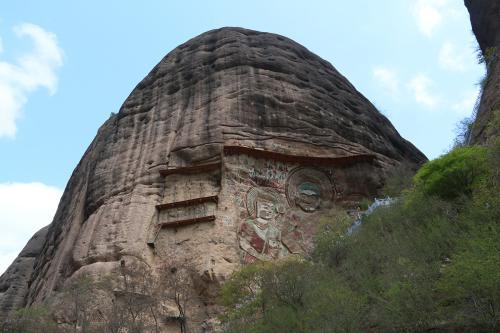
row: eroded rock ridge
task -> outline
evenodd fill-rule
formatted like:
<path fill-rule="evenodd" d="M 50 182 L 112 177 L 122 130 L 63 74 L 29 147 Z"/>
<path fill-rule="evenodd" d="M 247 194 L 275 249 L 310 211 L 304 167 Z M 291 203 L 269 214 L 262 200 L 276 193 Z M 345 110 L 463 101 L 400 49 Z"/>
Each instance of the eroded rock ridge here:
<path fill-rule="evenodd" d="M 139 261 L 154 270 L 159 261 L 166 258 L 190 265 L 199 277 L 197 295 L 190 319 L 194 325 L 207 325 L 217 312 L 213 302 L 215 288 L 242 264 L 308 252 L 312 246 L 316 217 L 334 204 L 353 206 L 362 198 L 375 196 L 382 186 L 388 173 L 402 163 L 417 166 L 426 160 L 425 156 L 410 143 L 402 138 L 388 120 L 329 63 L 295 42 L 282 36 L 238 28 L 224 28 L 203 33 L 171 51 L 134 89 L 117 114 L 104 123 L 73 173 L 32 267 L 26 271 L 30 281 L 19 287 L 14 304 L 7 295 L 10 287 L 5 274 L 0 278 L 3 292 L 0 296 L 0 305 L 3 310 L 39 303 L 59 292 L 68 280 L 79 274 L 103 275 L 117 269 L 121 263 Z"/>

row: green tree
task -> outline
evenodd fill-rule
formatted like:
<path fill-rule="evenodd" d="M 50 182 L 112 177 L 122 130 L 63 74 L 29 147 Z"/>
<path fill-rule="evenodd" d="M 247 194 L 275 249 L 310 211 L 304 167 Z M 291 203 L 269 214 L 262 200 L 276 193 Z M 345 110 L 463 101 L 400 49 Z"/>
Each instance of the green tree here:
<path fill-rule="evenodd" d="M 416 185 L 421 192 L 427 195 L 434 195 L 446 200 L 452 200 L 464 196 L 468 198 L 472 196 L 473 190 L 482 180 L 488 172 L 487 159 L 487 149 L 483 147 L 460 147 L 441 157 L 427 163 L 419 170 L 414 179 Z"/>

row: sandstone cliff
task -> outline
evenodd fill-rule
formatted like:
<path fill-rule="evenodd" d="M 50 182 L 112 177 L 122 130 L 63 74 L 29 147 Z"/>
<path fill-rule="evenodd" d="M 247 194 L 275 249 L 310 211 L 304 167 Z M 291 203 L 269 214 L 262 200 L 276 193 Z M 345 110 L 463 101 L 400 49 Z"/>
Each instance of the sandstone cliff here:
<path fill-rule="evenodd" d="M 217 311 L 213 306 L 213 289 L 243 263 L 274 258 L 308 251 L 314 232 L 314 218 L 333 203 L 351 206 L 362 198 L 375 196 L 392 168 L 402 163 L 418 166 L 427 158 L 410 143 L 402 138 L 388 120 L 329 63 L 288 38 L 277 35 L 238 28 L 223 28 L 204 33 L 171 51 L 134 89 L 117 114 L 104 123 L 71 176 L 53 221 L 48 229 L 41 248 L 22 271 L 25 277 L 14 282 L 18 273 L 11 271 L 23 254 L 0 279 L 0 307 L 2 311 L 42 302 L 50 296 L 56 295 L 71 277 L 86 272 L 97 276 L 116 270 L 120 263 L 142 262 L 153 270 L 162 258 L 190 264 L 200 279 L 192 317 L 193 325 L 204 326 Z"/>
<path fill-rule="evenodd" d="M 0 318 L 11 311 L 24 307 L 26 303 L 26 297 L 28 293 L 28 286 L 36 259 L 43 247 L 48 228 L 47 226 L 36 232 L 28 242 L 16 259 L 9 267 L 5 273 L 0 278 L 0 310 L 2 314 Z"/>
<path fill-rule="evenodd" d="M 487 132 L 486 128 L 492 117 L 494 111 L 500 109 L 500 2 L 496 0 L 465 0 L 465 4 L 469 12 L 473 31 L 479 44 L 481 52 L 485 60 L 487 71 L 476 119 L 472 129 L 471 138 L 471 144 L 479 143 L 480 144 L 487 142 Z M 500 129 L 496 129 L 497 136 Z"/>

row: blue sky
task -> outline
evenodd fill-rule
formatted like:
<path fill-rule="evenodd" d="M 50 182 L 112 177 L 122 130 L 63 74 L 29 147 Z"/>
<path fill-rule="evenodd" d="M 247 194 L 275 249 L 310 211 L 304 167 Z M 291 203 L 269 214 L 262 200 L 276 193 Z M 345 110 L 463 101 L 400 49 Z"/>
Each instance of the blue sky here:
<path fill-rule="evenodd" d="M 330 62 L 389 118 L 403 137 L 411 141 L 431 159 L 448 150 L 455 136 L 454 129 L 459 120 L 471 114 L 478 91 L 477 84 L 485 70 L 475 62 L 476 43 L 471 31 L 468 14 L 461 0 L 444 0 L 262 1 L 77 1 L 37 1 L 17 0 L 0 2 L 0 228 L 10 231 L 0 236 L 0 272 L 4 270 L 33 232 L 50 222 L 63 189 L 72 171 L 102 124 L 112 112 L 116 112 L 134 87 L 164 55 L 181 43 L 205 31 L 224 26 L 237 26 L 281 34 L 293 39 Z M 40 206 L 25 210 L 26 205 L 34 201 Z"/>

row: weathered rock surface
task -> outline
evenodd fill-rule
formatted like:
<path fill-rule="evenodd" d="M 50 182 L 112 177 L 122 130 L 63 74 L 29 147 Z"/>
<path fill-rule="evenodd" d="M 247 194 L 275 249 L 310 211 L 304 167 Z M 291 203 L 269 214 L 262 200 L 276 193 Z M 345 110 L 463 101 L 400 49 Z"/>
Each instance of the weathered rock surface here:
<path fill-rule="evenodd" d="M 486 80 L 483 89 L 476 119 L 471 134 L 471 144 L 486 143 L 488 137 L 486 128 L 492 117 L 494 111 L 500 109 L 500 2 L 497 0 L 465 0 L 465 4 L 469 12 L 473 31 L 479 44 L 482 53 L 485 59 L 487 68 Z M 496 129 L 496 135 L 499 134 L 500 129 Z"/>
<path fill-rule="evenodd" d="M 0 278 L 0 319 L 9 312 L 25 306 L 28 289 L 27 287 L 32 274 L 35 261 L 45 242 L 48 226 L 46 226 L 33 235 L 16 259 L 9 267 L 5 273 Z"/>
<path fill-rule="evenodd" d="M 329 63 L 288 38 L 277 35 L 238 28 L 223 28 L 205 33 L 172 50 L 134 89 L 117 114 L 103 124 L 70 179 L 31 274 L 28 290 L 23 290 L 11 305 L 2 293 L 1 301 L 7 309 L 38 303 L 60 291 L 67 279 L 78 273 L 104 274 L 118 268 L 122 259 L 126 262 L 141 261 L 153 268 L 163 259 L 191 265 L 202 282 L 197 287 L 197 298 L 191 310 L 191 325 L 206 326 L 217 310 L 213 305 L 213 290 L 243 263 L 309 251 L 315 228 L 314 218 L 333 203 L 352 205 L 359 199 L 376 195 L 390 169 L 402 163 L 417 165 L 427 160 L 424 155 L 400 136 L 390 122 Z"/>

